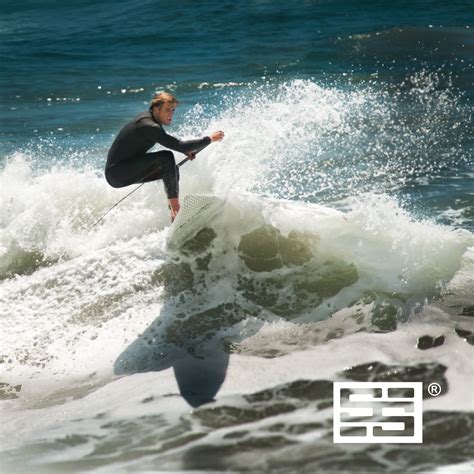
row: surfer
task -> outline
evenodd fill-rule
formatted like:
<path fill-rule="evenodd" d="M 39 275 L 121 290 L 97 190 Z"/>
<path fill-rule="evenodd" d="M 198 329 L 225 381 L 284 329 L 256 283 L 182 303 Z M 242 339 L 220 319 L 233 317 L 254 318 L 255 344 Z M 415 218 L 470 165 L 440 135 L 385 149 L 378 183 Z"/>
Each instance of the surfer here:
<path fill-rule="evenodd" d="M 213 132 L 210 136 L 186 141 L 182 141 L 166 133 L 162 127 L 171 124 L 178 101 L 172 94 L 161 92 L 153 96 L 148 110 L 140 114 L 122 128 L 115 139 L 108 153 L 105 174 L 107 182 L 113 187 L 118 188 L 134 184 L 148 182 L 162 179 L 167 197 L 171 220 L 175 219 L 180 207 L 179 200 L 179 169 L 175 161 L 174 154 L 168 150 L 147 153 L 156 143 L 175 151 L 183 153 L 191 160 L 195 159 L 196 154 L 212 142 L 221 141 L 224 136 L 224 132 L 220 131 Z"/>

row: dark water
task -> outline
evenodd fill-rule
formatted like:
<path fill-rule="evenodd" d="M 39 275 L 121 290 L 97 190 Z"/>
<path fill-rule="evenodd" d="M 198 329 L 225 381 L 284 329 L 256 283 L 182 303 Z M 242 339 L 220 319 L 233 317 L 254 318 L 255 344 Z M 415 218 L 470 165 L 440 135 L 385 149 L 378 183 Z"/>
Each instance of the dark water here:
<path fill-rule="evenodd" d="M 201 83 L 260 82 L 262 77 L 282 81 L 299 77 L 316 79 L 324 83 L 330 79 L 341 79 L 341 84 L 366 80 L 376 73 L 378 80 L 398 83 L 414 71 L 440 71 L 468 96 L 472 96 L 473 13 L 467 1 L 440 2 L 416 1 L 379 2 L 339 1 L 264 2 L 260 1 L 228 2 L 160 2 L 152 1 L 86 2 L 25 1 L 20 4 L 4 4 L 2 8 L 2 101 L 6 127 L 2 132 L 5 143 L 13 138 L 21 143 L 38 127 L 46 129 L 57 124 L 79 132 L 98 123 L 107 130 L 114 130 L 115 121 L 126 111 L 135 109 L 137 100 L 147 100 L 154 90 L 172 86 L 185 103 L 203 99 L 203 92 L 196 87 Z M 126 93 L 122 95 L 120 90 L 141 89 L 137 94 Z M 57 105 L 56 98 L 67 98 Z M 44 103 L 49 96 L 52 104 Z"/>

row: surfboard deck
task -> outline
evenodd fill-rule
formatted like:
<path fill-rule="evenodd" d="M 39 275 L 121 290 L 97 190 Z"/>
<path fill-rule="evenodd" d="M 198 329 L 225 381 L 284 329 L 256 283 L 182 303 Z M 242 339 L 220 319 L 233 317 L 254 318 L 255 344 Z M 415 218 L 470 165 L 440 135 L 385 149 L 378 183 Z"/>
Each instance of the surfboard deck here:
<path fill-rule="evenodd" d="M 186 242 L 192 238 L 205 226 L 221 211 L 225 204 L 225 200 L 214 195 L 208 194 L 193 194 L 185 196 L 175 220 L 171 226 L 167 238 L 167 247 L 174 249 L 178 249 Z"/>

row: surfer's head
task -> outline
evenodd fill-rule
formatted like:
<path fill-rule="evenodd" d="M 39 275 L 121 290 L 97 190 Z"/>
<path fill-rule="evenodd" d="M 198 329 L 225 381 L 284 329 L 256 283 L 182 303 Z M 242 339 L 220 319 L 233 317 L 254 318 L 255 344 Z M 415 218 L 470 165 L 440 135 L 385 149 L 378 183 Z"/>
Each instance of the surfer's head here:
<path fill-rule="evenodd" d="M 166 92 L 161 92 L 154 95 L 151 101 L 149 109 L 151 110 L 155 119 L 156 120 L 163 125 L 168 125 L 171 123 L 175 109 L 178 104 L 178 100 L 171 94 Z"/>

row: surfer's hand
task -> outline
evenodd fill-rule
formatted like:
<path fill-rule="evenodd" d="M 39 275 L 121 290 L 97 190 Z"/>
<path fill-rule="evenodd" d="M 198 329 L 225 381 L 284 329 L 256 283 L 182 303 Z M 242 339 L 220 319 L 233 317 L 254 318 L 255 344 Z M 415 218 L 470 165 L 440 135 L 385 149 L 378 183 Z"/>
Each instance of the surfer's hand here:
<path fill-rule="evenodd" d="M 189 160 L 194 160 L 196 157 L 196 153 L 192 152 L 190 153 L 189 153 L 186 155 Z"/>
<path fill-rule="evenodd" d="M 220 141 L 224 138 L 224 132 L 222 131 L 215 131 L 217 132 L 213 132 L 210 136 L 211 142 Z"/>

